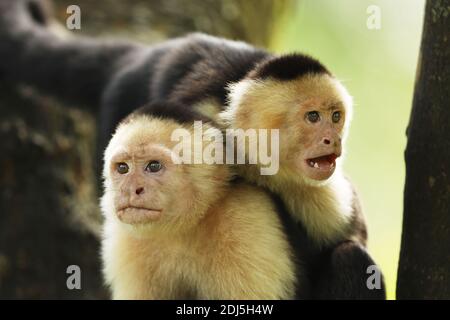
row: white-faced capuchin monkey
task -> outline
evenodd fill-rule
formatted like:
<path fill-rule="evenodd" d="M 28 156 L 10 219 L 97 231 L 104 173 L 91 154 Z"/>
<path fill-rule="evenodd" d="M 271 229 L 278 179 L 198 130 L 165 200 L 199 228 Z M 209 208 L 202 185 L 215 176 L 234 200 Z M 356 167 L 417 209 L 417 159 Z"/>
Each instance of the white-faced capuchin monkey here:
<path fill-rule="evenodd" d="M 302 261 L 284 224 L 290 225 L 276 208 L 271 196 L 261 188 L 250 185 L 243 181 L 233 181 L 229 165 L 177 164 L 173 160 L 177 155 L 172 151 L 176 143 L 171 138 L 173 132 L 181 128 L 193 132 L 193 126 L 150 116 L 142 109 L 126 118 L 118 127 L 105 152 L 104 179 L 105 191 L 100 203 L 105 218 L 102 243 L 102 256 L 105 277 L 115 299 L 282 299 L 309 298 L 309 281 L 302 266 Z M 221 135 L 220 131 L 211 127 L 205 131 L 205 136 Z"/>
<path fill-rule="evenodd" d="M 370 290 L 363 279 L 368 267 L 375 264 L 362 247 L 366 245 L 367 235 L 365 223 L 358 198 L 351 184 L 342 171 L 342 158 L 344 141 L 347 135 L 352 115 L 352 98 L 342 84 L 322 65 L 318 61 L 306 56 L 296 54 L 269 59 L 256 66 L 244 79 L 229 86 L 229 105 L 218 117 L 225 128 L 243 129 L 260 128 L 279 130 L 279 171 L 273 175 L 261 175 L 261 163 L 254 165 L 236 165 L 237 172 L 248 181 L 264 187 L 279 195 L 287 210 L 309 236 L 318 252 L 324 249 L 326 253 L 314 261 L 320 276 L 316 278 L 314 296 L 324 298 L 382 298 L 386 295 L 382 287 L 378 290 Z M 244 144 L 235 144 L 243 148 L 240 152 L 249 153 Z"/>
<path fill-rule="evenodd" d="M 121 41 L 110 41 L 81 37 L 60 38 L 48 28 L 48 17 L 41 8 L 38 0 L 0 0 L 0 76 L 11 82 L 24 83 L 64 100 L 68 104 L 83 106 L 99 114 L 98 154 L 101 155 L 118 123 L 135 110 L 154 101 L 165 101 L 181 107 L 167 108 L 155 107 L 154 115 L 190 123 L 203 117 L 229 128 L 280 128 L 280 170 L 275 176 L 261 176 L 257 174 L 258 166 L 248 166 L 238 169 L 243 177 L 274 192 L 279 210 L 289 211 L 299 234 L 307 234 L 308 262 L 306 269 L 312 284 L 312 298 L 327 299 L 385 299 L 384 285 L 379 289 L 368 289 L 368 268 L 375 264 L 366 251 L 366 227 L 357 196 L 349 182 L 343 176 L 340 165 L 342 146 L 351 113 L 351 99 L 343 87 L 320 62 L 308 56 L 297 54 L 276 56 L 266 51 L 241 42 L 230 41 L 202 34 L 194 34 L 149 46 Z"/>

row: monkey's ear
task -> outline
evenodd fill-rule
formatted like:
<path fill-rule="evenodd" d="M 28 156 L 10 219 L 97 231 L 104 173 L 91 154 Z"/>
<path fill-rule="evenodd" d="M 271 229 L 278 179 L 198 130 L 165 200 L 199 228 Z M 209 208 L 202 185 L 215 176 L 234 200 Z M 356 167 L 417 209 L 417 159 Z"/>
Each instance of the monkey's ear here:
<path fill-rule="evenodd" d="M 331 73 L 317 60 L 307 55 L 295 53 L 293 54 L 277 56 L 264 61 L 248 74 L 248 77 L 252 79 L 261 79 L 272 78 L 279 80 L 286 81 L 293 80 L 306 74 L 326 74 L 331 75 Z"/>

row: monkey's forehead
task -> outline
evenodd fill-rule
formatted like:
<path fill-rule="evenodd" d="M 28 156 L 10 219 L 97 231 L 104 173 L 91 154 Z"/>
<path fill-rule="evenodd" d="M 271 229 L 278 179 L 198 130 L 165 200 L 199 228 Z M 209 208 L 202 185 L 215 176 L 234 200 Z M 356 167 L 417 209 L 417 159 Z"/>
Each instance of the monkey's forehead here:
<path fill-rule="evenodd" d="M 144 116 L 138 116 L 140 117 L 135 117 L 126 122 L 119 125 L 114 134 L 107 147 L 106 154 L 111 155 L 113 153 L 126 152 L 130 153 L 134 151 L 144 152 L 147 147 L 152 145 L 171 146 L 171 135 L 173 131 L 180 127 L 178 124 L 168 121 L 163 121 L 158 119 L 154 119 Z"/>
<path fill-rule="evenodd" d="M 204 137 L 210 138 L 216 135 L 222 136 L 221 131 L 207 124 L 200 122 L 189 124 L 188 123 L 182 124 L 169 119 L 165 119 L 153 118 L 145 115 L 130 118 L 129 120 L 119 125 L 108 146 L 105 152 L 105 160 L 108 161 L 114 156 L 121 153 L 124 157 L 128 152 L 128 158 L 135 157 L 145 157 L 153 153 L 160 153 L 161 156 L 167 155 L 173 148 L 181 142 L 191 144 L 195 143 L 195 138 L 199 133 L 202 140 Z"/>
<path fill-rule="evenodd" d="M 351 96 L 341 83 L 334 77 L 324 74 L 310 74 L 291 81 L 281 81 L 272 79 L 262 80 L 255 80 L 247 79 L 234 84 L 229 87 L 230 107 L 221 115 L 225 121 L 235 128 L 282 128 L 285 121 L 294 118 L 297 113 L 302 113 L 309 109 L 324 110 L 335 108 L 345 112 L 345 121 L 347 125 L 351 120 L 353 109 Z"/>
<path fill-rule="evenodd" d="M 137 144 L 129 143 L 131 144 L 119 145 L 115 148 L 111 148 L 110 158 L 113 162 L 129 160 L 137 161 L 142 160 L 146 161 L 150 158 L 161 159 L 165 158 L 170 159 L 171 153 L 170 149 L 163 145 L 158 143 L 145 143 Z"/>
<path fill-rule="evenodd" d="M 284 102 L 297 102 L 310 101 L 314 100 L 319 103 L 340 104 L 348 108 L 352 103 L 352 99 L 346 88 L 335 78 L 327 74 L 309 74 L 296 79 L 287 81 L 280 81 L 275 79 L 259 80 L 250 80 L 248 79 L 234 85 L 230 86 L 230 95 L 235 98 L 235 101 L 240 101 L 243 99 L 248 99 L 260 101 L 264 101 L 263 105 L 277 104 Z"/>
<path fill-rule="evenodd" d="M 315 99 L 340 100 L 345 100 L 349 94 L 345 88 L 337 79 L 326 74 L 309 74 L 302 77 L 292 80 L 284 82 L 277 81 L 273 81 L 268 82 L 269 86 L 273 86 L 278 90 L 282 90 L 282 87 L 285 87 L 288 93 L 296 96 L 300 96 L 306 99 Z"/>

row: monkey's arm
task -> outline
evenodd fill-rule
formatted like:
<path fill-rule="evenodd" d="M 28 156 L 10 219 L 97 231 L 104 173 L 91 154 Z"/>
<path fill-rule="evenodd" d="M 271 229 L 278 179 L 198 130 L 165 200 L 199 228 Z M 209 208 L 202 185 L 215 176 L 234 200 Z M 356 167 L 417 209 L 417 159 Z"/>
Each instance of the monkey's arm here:
<path fill-rule="evenodd" d="M 350 183 L 353 190 L 353 215 L 351 231 L 346 241 L 340 243 L 335 246 L 324 251 L 318 261 L 315 276 L 315 284 L 313 287 L 313 295 L 315 299 L 385 299 L 386 295 L 383 277 L 379 268 L 377 267 L 379 274 L 380 284 L 379 288 L 368 289 L 367 281 L 373 272 L 368 272 L 368 266 L 376 266 L 376 264 L 369 254 L 366 249 L 367 231 L 365 220 L 359 198 L 353 184 Z"/>
<path fill-rule="evenodd" d="M 317 281 L 313 287 L 313 299 L 385 299 L 386 295 L 383 277 L 380 270 L 376 267 L 368 268 L 376 265 L 364 247 L 353 241 L 347 241 L 338 245 L 327 252 L 323 253 L 317 264 Z"/>
<path fill-rule="evenodd" d="M 368 239 L 367 231 L 366 220 L 364 215 L 360 198 L 353 183 L 347 178 L 352 189 L 353 196 L 352 207 L 353 214 L 351 224 L 351 231 L 348 236 L 347 240 L 351 240 L 362 245 L 365 248 L 367 245 L 367 237 Z"/>

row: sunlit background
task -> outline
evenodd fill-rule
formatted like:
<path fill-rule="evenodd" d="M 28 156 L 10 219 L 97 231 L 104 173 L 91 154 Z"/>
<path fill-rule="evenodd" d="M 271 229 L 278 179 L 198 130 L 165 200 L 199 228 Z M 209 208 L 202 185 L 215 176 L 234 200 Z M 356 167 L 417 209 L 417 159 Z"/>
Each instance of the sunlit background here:
<path fill-rule="evenodd" d="M 285 15 L 282 22 L 276 24 L 272 39 L 271 46 L 276 52 L 288 52 L 297 50 L 311 54 L 327 65 L 345 84 L 354 98 L 355 105 L 354 116 L 347 146 L 346 171 L 359 189 L 361 195 L 369 229 L 369 250 L 381 267 L 385 276 L 389 299 L 395 299 L 396 274 L 400 246 L 403 203 L 403 188 L 405 172 L 403 154 L 406 144 L 405 132 L 412 103 L 416 64 L 419 50 L 424 8 L 424 0 L 379 1 L 355 0 L 332 1 L 328 0 L 299 1 L 295 10 Z M 370 15 L 366 10 L 371 5 L 376 5 L 380 8 L 381 18 L 381 29 L 372 31 L 365 25 Z"/>

